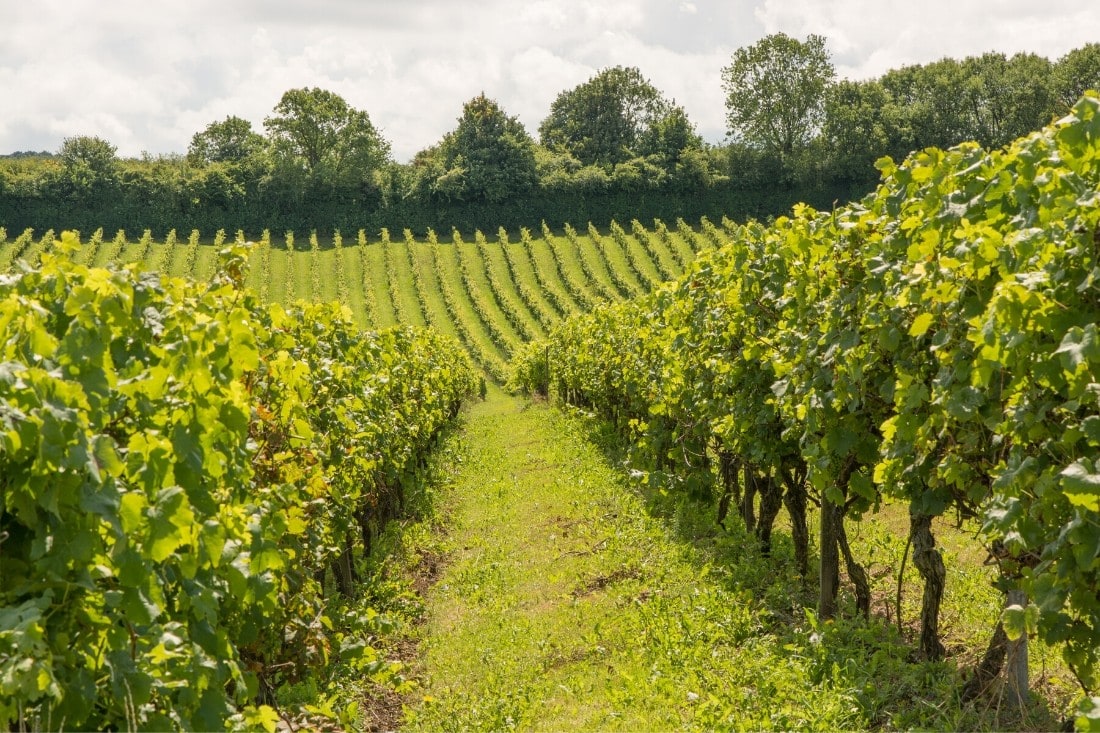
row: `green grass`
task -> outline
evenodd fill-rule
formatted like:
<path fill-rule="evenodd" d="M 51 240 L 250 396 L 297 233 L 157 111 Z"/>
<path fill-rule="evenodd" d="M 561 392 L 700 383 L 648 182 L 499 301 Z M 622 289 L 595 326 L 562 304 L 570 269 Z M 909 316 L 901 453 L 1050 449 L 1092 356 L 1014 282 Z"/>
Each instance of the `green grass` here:
<path fill-rule="evenodd" d="M 1000 599 L 966 529 L 936 526 L 950 575 L 942 622 L 950 655 L 943 663 L 923 663 L 911 659 L 920 589 L 911 562 L 904 578 L 903 633 L 885 611 L 893 602 L 907 516 L 903 507 L 890 506 L 851 539 L 873 576 L 876 604 L 869 622 L 853 616 L 853 599 L 843 594 L 840 619 L 821 625 L 808 610 L 815 598 L 798 580 L 790 539 L 780 527 L 771 558 L 761 556 L 754 538 L 737 526 L 719 529 L 710 506 L 676 501 L 642 473 L 625 470 L 618 446 L 592 418 L 507 396 L 492 388 L 486 401 L 471 406 L 443 448 L 446 471 L 433 490 L 436 506 L 427 524 L 406 526 L 405 566 L 425 588 L 425 566 L 433 583 L 423 598 L 424 621 L 406 630 L 419 642 L 418 663 L 410 670 L 422 687 L 406 699 L 406 725 L 413 730 L 475 730 L 954 729 L 1048 729 L 1074 694 L 1052 651 L 1032 648 L 1036 701 L 1021 721 L 991 699 L 966 707 L 956 700 L 963 674 L 985 642 Z"/>
<path fill-rule="evenodd" d="M 579 237 L 575 243 L 567 237 L 558 241 L 566 246 L 563 261 L 568 261 L 570 256 L 574 257 L 593 290 L 603 300 L 620 300 L 630 296 L 634 293 L 627 284 L 625 270 L 612 272 L 603 247 L 594 242 L 590 247 L 579 246 Z"/>
<path fill-rule="evenodd" d="M 445 259 L 448 248 L 453 249 L 453 245 L 429 243 L 425 249 L 430 266 L 421 268 L 424 282 L 428 280 L 428 271 L 440 295 L 440 300 L 460 340 L 474 359 L 493 380 L 502 381 L 506 378 L 506 364 L 500 347 L 485 330 L 485 322 L 472 308 L 469 300 L 461 297 L 464 288 L 454 259 L 450 259 L 451 267 L 447 267 Z"/>
<path fill-rule="evenodd" d="M 620 299 L 620 295 L 613 285 L 605 267 L 601 272 L 596 265 L 602 266 L 602 259 L 594 246 L 587 248 L 576 246 L 568 238 L 551 235 L 544 238 L 554 258 L 563 282 L 568 283 L 578 302 L 596 303 L 602 301 L 614 301 Z"/>
<path fill-rule="evenodd" d="M 383 247 L 377 242 L 373 242 L 361 248 L 363 278 L 362 283 L 356 285 L 369 291 L 373 299 L 372 322 L 368 325 L 374 328 L 384 328 L 398 323 L 397 315 L 389 292 L 385 262 L 385 253 Z"/>
<path fill-rule="evenodd" d="M 483 269 L 492 291 L 494 298 L 512 322 L 530 338 L 541 338 L 546 336 L 546 325 L 556 320 L 552 313 L 541 309 L 542 302 L 536 298 L 530 288 L 530 281 L 523 281 L 527 298 L 521 293 L 519 283 L 513 275 L 505 256 L 505 248 L 503 244 L 484 241 L 478 244 L 475 256 L 469 264 Z"/>
<path fill-rule="evenodd" d="M 419 303 L 428 325 L 460 341 L 462 338 L 449 314 L 436 278 L 432 256 L 432 244 L 406 242 L 405 251 Z"/>
<path fill-rule="evenodd" d="M 578 305 L 571 299 L 559 280 L 555 280 L 542 271 L 534 256 L 536 244 L 533 240 L 510 243 L 504 250 L 518 281 L 522 282 L 539 302 L 537 309 L 547 314 L 544 326 L 552 326 L 559 319 L 577 311 Z"/>
<path fill-rule="evenodd" d="M 336 250 L 330 246 L 311 253 L 310 262 L 311 266 L 310 301 L 325 302 L 341 301 L 339 290 L 339 274 L 341 267 Z"/>
<path fill-rule="evenodd" d="M 387 248 L 390 254 L 390 261 L 388 271 L 397 312 L 401 314 L 401 322 L 406 325 L 417 326 L 426 325 L 426 320 L 417 293 L 409 258 L 408 246 L 402 242 L 391 242 Z"/>
<path fill-rule="evenodd" d="M 562 310 L 572 312 L 586 309 L 598 301 L 593 295 L 578 284 L 584 280 L 574 282 L 568 278 L 564 267 L 560 267 L 554 256 L 554 250 L 549 240 L 537 238 L 529 241 L 527 252 L 531 262 L 533 273 L 544 292 L 556 294 Z"/>
<path fill-rule="evenodd" d="M 623 232 L 621 245 L 624 251 L 643 284 L 647 292 L 653 289 L 659 284 L 665 280 L 651 254 L 628 232 Z"/>
<path fill-rule="evenodd" d="M 588 231 L 589 237 L 596 245 L 596 251 L 600 253 L 605 268 L 614 285 L 623 297 L 628 298 L 636 297 L 647 291 L 637 270 L 632 263 L 621 246 L 609 236 L 600 234 L 593 226 L 589 225 Z"/>
<path fill-rule="evenodd" d="M 749 675 L 784 663 L 755 645 L 745 646 L 759 624 L 748 598 L 717 585 L 661 523 L 648 515 L 642 501 L 587 440 L 581 423 L 543 405 L 529 405 L 494 391 L 488 401 L 471 409 L 440 514 L 450 517 L 444 534 L 423 551 L 445 556 L 446 568 L 428 597 L 423 646 L 421 702 L 409 712 L 412 729 L 646 730 L 712 726 L 737 705 L 739 722 L 754 726 L 786 702 L 756 698 L 753 712 L 739 706 L 750 692 L 739 685 Z M 797 683 L 798 695 L 815 722 L 824 727 L 850 727 L 855 721 L 844 710 Z M 783 715 L 784 727 L 802 727 L 808 719 Z"/>

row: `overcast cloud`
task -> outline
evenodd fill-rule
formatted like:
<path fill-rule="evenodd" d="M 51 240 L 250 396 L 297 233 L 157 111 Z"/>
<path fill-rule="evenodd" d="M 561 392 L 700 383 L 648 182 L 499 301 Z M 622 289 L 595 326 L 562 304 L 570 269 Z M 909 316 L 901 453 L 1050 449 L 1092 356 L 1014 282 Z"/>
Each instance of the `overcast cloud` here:
<path fill-rule="evenodd" d="M 403 162 L 453 128 L 463 103 L 482 91 L 520 119 L 534 136 L 556 95 L 613 65 L 636 66 L 662 91 L 682 104 L 704 138 L 716 143 L 725 136 L 725 113 L 720 74 L 735 49 L 778 30 L 803 39 L 808 32 L 825 35 L 840 77 L 867 78 L 904 64 L 997 51 L 1029 51 L 1055 59 L 1069 50 L 1100 39 L 1100 4 L 1092 0 L 928 0 L 904 2 L 877 0 L 425 0 L 195 0 L 168 3 L 151 0 L 41 0 L 33 2 L 0 1 L 0 85 L 7 107 L 0 116 L 0 153 L 22 150 L 57 150 L 66 135 L 98 135 L 114 143 L 123 156 L 185 152 L 192 134 L 231 114 L 251 120 L 258 131 L 285 90 L 304 86 L 328 88 L 367 113 L 392 144 L 395 157 Z"/>

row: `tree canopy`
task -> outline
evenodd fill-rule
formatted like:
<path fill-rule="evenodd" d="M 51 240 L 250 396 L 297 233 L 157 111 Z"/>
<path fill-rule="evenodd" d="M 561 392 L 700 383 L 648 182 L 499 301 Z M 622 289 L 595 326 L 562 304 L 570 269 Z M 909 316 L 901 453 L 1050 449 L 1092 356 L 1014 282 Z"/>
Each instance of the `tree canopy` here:
<path fill-rule="evenodd" d="M 730 136 L 786 160 L 796 155 L 819 133 L 824 117 L 825 91 L 836 75 L 826 49 L 824 36 L 810 34 L 803 43 L 782 33 L 768 35 L 756 44 L 736 50 L 730 65 L 723 69 L 722 75 L 728 113 L 727 118 Z"/>
<path fill-rule="evenodd" d="M 349 106 L 343 98 L 332 92 L 318 88 L 301 88 L 287 91 L 274 109 L 274 114 L 266 118 L 264 123 L 280 162 L 301 166 L 309 175 L 337 180 L 350 176 L 363 179 L 389 160 L 390 145 L 373 125 L 367 113 Z"/>
<path fill-rule="evenodd" d="M 483 93 L 464 104 L 457 128 L 446 135 L 435 153 L 440 159 L 441 169 L 434 183 L 436 192 L 460 200 L 499 202 L 528 192 L 538 184 L 535 160 L 535 143 L 518 119 L 506 115 L 497 102 L 488 98 Z"/>
<path fill-rule="evenodd" d="M 611 166 L 653 151 L 645 150 L 645 143 L 653 139 L 653 128 L 679 109 L 662 95 L 636 68 L 616 66 L 602 71 L 587 81 L 570 90 L 561 92 L 552 104 L 549 115 L 541 124 L 539 130 L 542 144 L 554 150 L 568 153 L 585 165 Z"/>
<path fill-rule="evenodd" d="M 1092 43 L 1070 51 L 1058 60 L 1055 71 L 1055 89 L 1059 103 L 1066 108 L 1073 106 L 1086 90 L 1100 90 L 1100 43 Z"/>
<path fill-rule="evenodd" d="M 202 132 L 194 133 L 188 151 L 188 159 L 194 164 L 205 164 L 223 162 L 242 162 L 262 149 L 265 143 L 263 136 L 253 130 L 251 122 L 236 116 L 227 116 L 225 120 L 211 123 Z"/>
<path fill-rule="evenodd" d="M 58 156 L 61 160 L 65 174 L 65 179 L 76 192 L 87 193 L 93 189 L 114 180 L 117 168 L 116 147 L 106 140 L 96 136 L 71 136 L 64 140 L 59 150 Z"/>

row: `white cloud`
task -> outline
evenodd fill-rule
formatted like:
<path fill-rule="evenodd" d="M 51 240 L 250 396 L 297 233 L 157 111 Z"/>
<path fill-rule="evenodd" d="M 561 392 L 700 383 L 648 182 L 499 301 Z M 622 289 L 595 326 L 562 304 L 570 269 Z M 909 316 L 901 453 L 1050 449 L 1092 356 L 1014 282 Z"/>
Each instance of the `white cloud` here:
<path fill-rule="evenodd" d="M 1054 57 L 1092 40 L 1100 23 L 1100 7 L 1067 0 L 1052 0 L 1039 6 L 1020 0 L 1004 0 L 993 13 L 987 3 L 933 0 L 917 4 L 859 0 L 556 0 L 508 1 L 380 0 L 191 0 L 186 3 L 151 3 L 146 0 L 45 0 L 0 5 L 0 27 L 5 28 L 5 43 L 0 46 L 0 86 L 13 103 L 0 118 L 0 151 L 59 148 L 63 136 L 97 134 L 117 145 L 121 154 L 184 152 L 192 134 L 230 114 L 250 119 L 258 130 L 285 90 L 303 86 L 327 88 L 367 112 L 388 138 L 399 161 L 438 141 L 455 123 L 464 102 L 483 91 L 520 119 L 534 136 L 554 97 L 611 65 L 637 66 L 658 88 L 681 103 L 707 139 L 722 139 L 725 113 L 719 73 L 734 50 L 778 29 L 799 37 L 811 32 L 825 34 L 841 75 L 866 78 L 902 64 L 997 50 L 1028 50 Z"/>
<path fill-rule="evenodd" d="M 763 0 L 754 13 L 766 33 L 783 32 L 800 38 L 810 33 L 824 35 L 841 77 L 870 78 L 902 65 L 924 63 L 946 57 L 962 58 L 996 50 L 1003 53 L 1032 52 L 1055 59 L 1068 51 L 1094 41 L 1100 24 L 1100 4 L 1083 3 L 1078 0 L 1049 0 L 1040 4 L 1029 0 L 1004 0 L 994 3 L 971 0 L 924 0 L 920 3 L 876 0 Z"/>

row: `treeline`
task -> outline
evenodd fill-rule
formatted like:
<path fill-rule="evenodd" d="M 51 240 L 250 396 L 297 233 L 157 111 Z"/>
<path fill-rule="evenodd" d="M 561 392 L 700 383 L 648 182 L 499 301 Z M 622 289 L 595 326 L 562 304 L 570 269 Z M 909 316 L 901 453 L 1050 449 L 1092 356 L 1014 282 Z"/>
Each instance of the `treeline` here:
<path fill-rule="evenodd" d="M 258 133 L 247 120 L 232 115 L 194 134 L 186 154 L 120 160 L 111 142 L 90 135 L 67 138 L 55 156 L 19 154 L 0 159 L 0 223 L 11 229 L 78 228 L 244 230 L 251 234 L 264 229 L 466 229 L 531 226 L 587 220 L 717 217 L 763 218 L 785 212 L 798 200 L 824 207 L 863 191 L 879 177 L 872 163 L 885 154 L 900 160 L 911 150 L 972 140 L 994 148 L 1062 116 L 1085 89 L 1100 87 L 1100 44 L 1089 44 L 1054 61 L 1032 54 L 993 54 L 901 68 L 869 81 L 838 80 L 821 36 L 801 41 L 778 33 L 736 52 L 723 73 L 730 141 L 718 146 L 704 144 L 683 108 L 657 90 L 636 68 L 613 67 L 558 95 L 535 137 L 484 93 L 465 103 L 454 130 L 404 164 L 393 161 L 389 144 L 367 115 L 332 92 L 316 88 L 287 90 Z"/>

